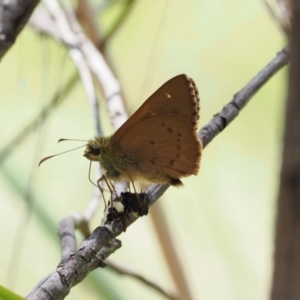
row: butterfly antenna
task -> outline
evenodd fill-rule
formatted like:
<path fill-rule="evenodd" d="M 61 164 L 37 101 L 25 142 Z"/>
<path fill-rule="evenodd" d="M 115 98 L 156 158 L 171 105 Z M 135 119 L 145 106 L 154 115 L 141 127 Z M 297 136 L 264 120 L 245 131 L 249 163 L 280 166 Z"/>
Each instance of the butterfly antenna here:
<path fill-rule="evenodd" d="M 86 144 L 79 147 L 76 147 L 76 148 L 65 151 L 54 155 L 48 156 L 44 158 L 39 162 L 38 166 L 42 165 L 40 164 L 47 160 L 56 156 L 69 152 L 76 150 L 83 147 L 87 146 Z"/>
<path fill-rule="evenodd" d="M 74 139 L 69 139 L 61 138 L 63 139 L 59 139 L 58 142 L 59 143 L 63 141 L 77 141 L 88 142 L 88 140 Z"/>

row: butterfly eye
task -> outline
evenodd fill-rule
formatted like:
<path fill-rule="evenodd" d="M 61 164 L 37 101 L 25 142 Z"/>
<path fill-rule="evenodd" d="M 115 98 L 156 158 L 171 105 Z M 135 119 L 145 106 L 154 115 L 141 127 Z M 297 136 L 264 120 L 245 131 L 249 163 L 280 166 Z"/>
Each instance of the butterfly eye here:
<path fill-rule="evenodd" d="M 91 145 L 90 148 L 90 153 L 94 155 L 100 155 L 100 147 L 97 145 Z"/>

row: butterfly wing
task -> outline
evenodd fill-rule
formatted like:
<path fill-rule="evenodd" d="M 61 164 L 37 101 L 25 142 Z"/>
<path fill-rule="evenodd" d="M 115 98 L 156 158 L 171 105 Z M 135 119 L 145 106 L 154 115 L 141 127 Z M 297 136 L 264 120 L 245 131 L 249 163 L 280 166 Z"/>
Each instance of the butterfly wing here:
<path fill-rule="evenodd" d="M 197 126 L 200 112 L 198 93 L 197 89 L 193 81 L 185 75 L 179 75 L 168 81 L 146 100 L 142 106 L 121 126 L 111 138 L 111 144 L 117 148 L 121 148 L 120 153 L 124 154 L 123 160 L 127 168 L 136 168 L 136 170 L 144 170 L 149 176 L 154 178 L 162 174 L 175 178 L 198 173 L 201 154 L 201 143 L 197 134 Z"/>
<path fill-rule="evenodd" d="M 192 127 L 195 127 L 199 118 L 199 111 L 200 109 L 199 104 L 198 91 L 193 80 L 183 73 L 171 79 L 164 84 L 146 100 L 134 114 L 117 130 L 113 136 L 113 141 L 118 141 L 123 135 L 125 131 L 130 130 L 130 127 L 144 119 L 155 116 L 155 115 L 165 113 L 172 113 L 180 115 L 180 117 L 194 121 Z"/>

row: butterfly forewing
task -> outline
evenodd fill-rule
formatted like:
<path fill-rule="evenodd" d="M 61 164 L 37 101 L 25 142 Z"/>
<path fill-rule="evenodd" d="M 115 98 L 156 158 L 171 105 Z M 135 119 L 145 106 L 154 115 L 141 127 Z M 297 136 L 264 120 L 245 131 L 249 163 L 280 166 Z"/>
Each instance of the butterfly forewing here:
<path fill-rule="evenodd" d="M 196 127 L 199 116 L 199 110 L 200 112 L 198 93 L 197 89 L 192 79 L 188 78 L 184 73 L 169 80 L 150 96 L 132 116 L 118 129 L 112 137 L 112 141 L 115 142 L 133 125 L 144 119 L 163 113 L 174 113 L 184 120 L 190 121 L 190 127 Z"/>

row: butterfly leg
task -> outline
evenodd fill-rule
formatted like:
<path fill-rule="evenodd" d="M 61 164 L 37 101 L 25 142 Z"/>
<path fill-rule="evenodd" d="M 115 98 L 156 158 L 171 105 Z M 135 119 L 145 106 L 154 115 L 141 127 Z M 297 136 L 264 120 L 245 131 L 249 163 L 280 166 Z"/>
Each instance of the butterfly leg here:
<path fill-rule="evenodd" d="M 129 175 L 129 174 L 125 166 L 123 166 L 124 169 L 126 173 L 129 180 L 129 191 L 130 189 L 130 183 L 131 183 L 136 196 L 139 203 L 141 206 L 141 202 L 140 200 L 137 191 L 136 193 L 136 189 L 134 183 L 132 179 Z"/>
<path fill-rule="evenodd" d="M 131 181 L 129 179 L 128 182 L 128 189 L 131 194 L 131 190 L 130 185 Z"/>
<path fill-rule="evenodd" d="M 108 187 L 110 185 L 111 198 L 113 195 L 114 192 L 117 198 L 118 196 L 117 192 L 115 188 L 115 187 L 111 181 L 112 180 L 110 180 L 107 178 L 106 177 L 107 181 L 106 183 Z M 113 207 L 112 202 L 111 200 L 111 207 Z"/>
<path fill-rule="evenodd" d="M 111 198 L 115 192 L 115 194 L 117 194 L 115 189 L 113 185 L 111 184 L 109 180 L 105 175 L 104 173 L 99 180 L 98 178 L 97 184 L 102 194 L 105 204 L 105 209 L 107 208 L 106 203 L 103 192 L 103 188 L 100 185 L 100 181 L 103 180 L 104 180 L 111 194 Z M 113 207 L 113 204 L 111 199 L 111 207 Z"/>
<path fill-rule="evenodd" d="M 105 175 L 104 173 L 97 181 L 97 185 L 102 195 L 104 202 L 105 206 L 105 210 L 104 208 L 105 211 L 107 206 L 106 204 L 106 200 L 104 196 L 104 190 L 100 185 L 100 181 L 104 180 L 108 188 L 110 193 L 111 193 L 112 196 L 114 191 L 116 194 L 115 188 L 114 190 L 114 186 L 113 189 L 109 183 L 109 181 Z M 112 200 L 111 202 L 111 207 L 112 205 Z"/>
<path fill-rule="evenodd" d="M 97 181 L 97 185 L 101 193 L 104 203 L 105 206 L 104 211 L 105 211 L 107 206 L 106 204 L 106 200 L 104 194 L 104 190 L 100 185 L 100 181 L 102 181 L 104 176 L 104 175 L 100 177 Z"/>

